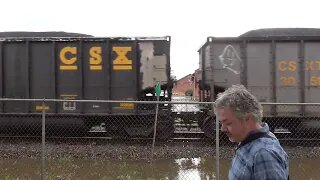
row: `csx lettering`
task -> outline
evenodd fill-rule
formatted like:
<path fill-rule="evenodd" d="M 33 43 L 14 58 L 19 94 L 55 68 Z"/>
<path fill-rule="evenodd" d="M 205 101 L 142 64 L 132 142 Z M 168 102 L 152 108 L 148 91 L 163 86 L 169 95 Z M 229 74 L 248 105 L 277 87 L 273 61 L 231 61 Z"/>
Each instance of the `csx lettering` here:
<path fill-rule="evenodd" d="M 77 56 L 77 47 L 72 47 L 68 46 L 63 48 L 62 48 L 59 55 L 61 63 L 60 68 L 60 70 L 77 70 L 78 68 L 77 64 L 76 66 Z M 89 58 L 90 70 L 102 70 L 102 49 L 103 48 L 94 46 L 89 49 Z"/>
<path fill-rule="evenodd" d="M 297 63 L 294 61 L 280 61 L 278 64 L 278 69 L 281 71 L 296 71 L 297 67 Z"/>
<path fill-rule="evenodd" d="M 130 47 L 113 47 L 112 49 L 117 55 L 116 59 L 113 62 L 113 69 L 116 70 L 132 70 L 132 60 L 128 59 L 126 55 L 127 55 L 128 52 L 132 51 L 132 48 Z"/>
<path fill-rule="evenodd" d="M 92 47 L 92 49 L 91 47 L 89 51 L 90 57 L 90 70 L 102 70 L 102 64 L 101 66 L 102 60 L 102 55 L 101 57 L 102 49 L 101 47 Z"/>
<path fill-rule="evenodd" d="M 319 60 L 317 61 L 306 61 L 306 71 L 320 70 L 320 61 Z"/>
<path fill-rule="evenodd" d="M 313 61 L 306 61 L 306 71 L 312 71 L 313 69 Z"/>
<path fill-rule="evenodd" d="M 77 60 L 76 53 L 77 55 L 77 48 L 75 47 L 70 47 L 68 46 L 61 49 L 60 54 L 60 58 L 62 65 L 60 65 L 60 70 L 77 70 L 77 67 L 75 63 Z M 66 56 L 67 52 L 68 53 L 74 56 L 72 56 L 72 57 L 68 59 Z"/>
<path fill-rule="evenodd" d="M 76 70 L 79 68 L 78 67 L 76 63 L 78 59 L 77 58 L 77 47 L 72 47 L 69 46 L 62 48 L 59 55 L 61 64 L 60 65 L 60 70 Z M 113 47 L 112 50 L 116 53 L 117 57 L 114 59 L 113 64 L 113 69 L 116 70 L 132 70 L 132 60 L 128 59 L 127 54 L 133 49 L 130 47 Z M 100 47 L 94 46 L 89 49 L 89 66 L 90 70 L 102 70 L 102 48 Z"/>
<path fill-rule="evenodd" d="M 298 61 L 296 60 L 285 60 L 281 61 L 278 61 L 278 70 L 281 72 L 293 72 L 297 71 Z M 304 66 L 305 64 L 304 70 L 307 71 L 320 71 L 320 60 L 306 60 Z M 280 76 L 280 81 L 281 85 L 286 86 L 293 86 L 297 84 L 295 76 Z M 320 76 L 311 76 L 308 81 L 310 86 L 320 86 Z M 294 75 L 296 74 L 295 72 Z"/>
<path fill-rule="evenodd" d="M 278 62 L 278 70 L 282 72 L 286 71 L 290 71 L 293 72 L 297 70 L 298 66 L 298 60 L 283 60 Z M 306 61 L 305 62 L 305 71 L 320 71 L 320 60 L 308 60 Z"/>
<path fill-rule="evenodd" d="M 287 72 L 287 71 L 291 72 L 295 72 L 297 69 L 297 61 L 293 60 L 286 60 L 288 61 L 283 60 L 278 62 L 278 70 L 281 72 Z M 280 76 L 279 81 L 280 79 L 280 84 L 283 86 L 295 86 L 296 84 L 296 78 L 293 76 Z"/>

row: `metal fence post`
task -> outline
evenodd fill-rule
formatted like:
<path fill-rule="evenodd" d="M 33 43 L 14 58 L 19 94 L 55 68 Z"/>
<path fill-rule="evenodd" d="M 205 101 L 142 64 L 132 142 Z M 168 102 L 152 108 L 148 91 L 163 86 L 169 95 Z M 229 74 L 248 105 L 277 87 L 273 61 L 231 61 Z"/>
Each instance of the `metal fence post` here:
<path fill-rule="evenodd" d="M 219 159 L 220 159 L 219 155 L 220 157 L 219 151 L 220 147 L 219 146 L 219 120 L 217 116 L 216 116 L 215 120 L 216 118 L 216 179 L 219 180 L 220 176 L 220 164 Z M 214 104 L 212 106 L 212 111 L 214 110 L 213 108 Z"/>
<path fill-rule="evenodd" d="M 155 144 L 156 132 L 157 125 L 158 115 L 159 101 L 159 96 L 157 96 L 156 111 L 155 115 L 154 130 L 153 138 L 152 149 L 152 156 L 151 156 L 153 160 L 154 148 Z"/>
<path fill-rule="evenodd" d="M 155 145 L 156 131 L 158 116 L 159 103 L 160 99 L 161 86 L 160 86 L 159 82 L 158 82 L 155 87 L 155 94 L 157 98 L 156 109 L 155 117 L 154 130 L 153 138 L 152 149 L 152 154 L 151 156 L 153 160 L 154 147 Z"/>
<path fill-rule="evenodd" d="M 44 180 L 45 178 L 45 99 L 43 99 L 42 106 L 42 141 L 41 158 L 41 180 Z"/>

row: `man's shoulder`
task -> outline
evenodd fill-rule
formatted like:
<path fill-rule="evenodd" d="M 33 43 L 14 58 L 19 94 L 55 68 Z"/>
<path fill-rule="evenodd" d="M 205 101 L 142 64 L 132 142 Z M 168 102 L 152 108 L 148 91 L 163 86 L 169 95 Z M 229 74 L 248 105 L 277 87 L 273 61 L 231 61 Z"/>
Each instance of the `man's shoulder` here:
<path fill-rule="evenodd" d="M 286 153 L 280 144 L 276 139 L 272 139 L 268 138 L 270 139 L 260 139 L 254 144 L 253 145 L 252 155 L 255 160 L 254 161 L 260 158 L 264 159 L 264 160 L 279 159 L 279 158 L 284 160 L 282 161 L 286 161 L 287 157 L 288 157 Z M 259 158 L 257 158 L 258 156 Z"/>
<path fill-rule="evenodd" d="M 279 142 L 276 138 L 272 138 L 264 137 L 262 138 L 256 139 L 239 149 L 239 154 L 249 155 L 253 156 L 260 151 L 266 149 L 278 150 L 282 150 L 282 148 L 279 143 Z"/>
<path fill-rule="evenodd" d="M 254 156 L 253 161 L 255 169 L 255 177 L 266 177 L 266 179 L 287 179 L 288 175 L 288 168 L 289 166 L 288 161 L 288 157 L 284 150 L 283 149 L 261 148 Z"/>

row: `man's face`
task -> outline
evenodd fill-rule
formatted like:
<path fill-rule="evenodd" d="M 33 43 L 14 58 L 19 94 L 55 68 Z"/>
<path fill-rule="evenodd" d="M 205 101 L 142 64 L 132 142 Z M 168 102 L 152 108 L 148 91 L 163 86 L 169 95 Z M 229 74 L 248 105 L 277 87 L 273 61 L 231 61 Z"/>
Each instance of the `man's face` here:
<path fill-rule="evenodd" d="M 218 118 L 222 125 L 221 127 L 221 131 L 226 133 L 229 138 L 230 141 L 233 142 L 239 142 L 243 141 L 246 137 L 247 136 L 246 127 L 246 121 L 237 118 L 234 113 L 230 108 L 224 108 L 220 109 L 216 109 L 216 114 Z"/>

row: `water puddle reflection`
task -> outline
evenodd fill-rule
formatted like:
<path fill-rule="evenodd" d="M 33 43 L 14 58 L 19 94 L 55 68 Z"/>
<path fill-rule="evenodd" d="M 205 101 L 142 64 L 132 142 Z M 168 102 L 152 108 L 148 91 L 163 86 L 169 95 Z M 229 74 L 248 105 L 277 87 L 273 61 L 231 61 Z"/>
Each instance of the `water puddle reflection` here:
<path fill-rule="evenodd" d="M 215 158 L 191 158 L 173 159 L 155 160 L 154 162 L 140 161 L 124 161 L 102 160 L 71 159 L 66 158 L 64 159 L 46 161 L 46 178 L 49 179 L 167 179 L 182 180 L 187 179 L 198 180 L 208 180 L 215 179 Z M 40 179 L 40 160 L 28 159 L 19 160 L 7 159 L 2 159 L 0 162 L 0 179 Z M 291 179 L 319 179 L 320 173 L 320 159 L 292 159 L 290 162 L 290 175 Z M 220 175 L 221 179 L 227 179 L 227 175 L 230 164 L 230 160 L 220 160 Z"/>

